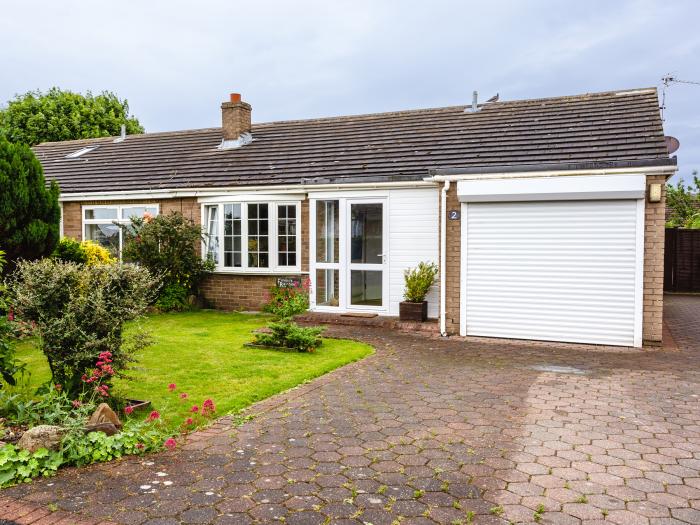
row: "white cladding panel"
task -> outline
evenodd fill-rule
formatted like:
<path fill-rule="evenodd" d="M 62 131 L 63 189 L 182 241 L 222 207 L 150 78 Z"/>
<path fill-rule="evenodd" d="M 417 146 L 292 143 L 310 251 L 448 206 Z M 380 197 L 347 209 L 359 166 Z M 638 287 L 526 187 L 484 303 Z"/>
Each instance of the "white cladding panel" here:
<path fill-rule="evenodd" d="M 595 201 L 572 201 L 473 203 L 463 205 L 464 278 L 466 333 L 472 335 L 632 346 L 634 342 L 638 259 L 637 224 L 637 200 L 599 200 Z"/>
<path fill-rule="evenodd" d="M 404 270 L 415 266 L 422 261 L 438 263 L 439 257 L 439 191 L 435 188 L 422 188 L 418 189 L 392 190 L 389 194 L 388 242 L 389 246 L 389 315 L 399 315 L 399 302 L 403 301 L 404 283 Z M 435 284 L 427 296 L 429 317 L 434 318 L 438 317 L 439 303 L 438 285 Z"/>

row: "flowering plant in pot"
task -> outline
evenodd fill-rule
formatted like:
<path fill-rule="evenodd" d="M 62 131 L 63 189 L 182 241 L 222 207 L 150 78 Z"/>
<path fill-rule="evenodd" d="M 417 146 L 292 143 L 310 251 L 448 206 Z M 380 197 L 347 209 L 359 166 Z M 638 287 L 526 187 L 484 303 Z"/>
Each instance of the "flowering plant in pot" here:
<path fill-rule="evenodd" d="M 400 319 L 403 321 L 425 321 L 427 318 L 427 302 L 425 298 L 429 290 L 434 282 L 438 272 L 438 266 L 434 263 L 420 262 L 417 267 L 408 269 L 404 271 L 405 288 L 404 293 L 404 301 L 400 303 Z"/>

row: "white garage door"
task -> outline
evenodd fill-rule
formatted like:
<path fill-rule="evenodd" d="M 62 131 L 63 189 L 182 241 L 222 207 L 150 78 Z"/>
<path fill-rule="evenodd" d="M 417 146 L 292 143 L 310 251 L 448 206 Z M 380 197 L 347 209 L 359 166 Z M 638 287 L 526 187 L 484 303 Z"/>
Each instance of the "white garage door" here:
<path fill-rule="evenodd" d="M 601 200 L 597 201 L 563 201 L 480 203 L 465 204 L 463 210 L 465 222 L 463 232 L 465 314 L 466 334 L 472 335 L 632 346 L 639 341 L 640 333 L 635 340 L 635 328 L 641 308 L 636 297 L 641 271 L 637 266 L 638 249 L 636 200 Z"/>

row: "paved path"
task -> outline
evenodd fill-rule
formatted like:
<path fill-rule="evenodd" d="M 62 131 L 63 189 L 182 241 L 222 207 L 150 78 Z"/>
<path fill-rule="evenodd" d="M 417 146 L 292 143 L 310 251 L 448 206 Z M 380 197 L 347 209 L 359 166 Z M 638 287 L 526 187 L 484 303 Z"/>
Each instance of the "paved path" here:
<path fill-rule="evenodd" d="M 325 524 L 531 523 L 572 524 L 700 524 L 700 297 L 667 297 L 667 322 L 681 351 L 611 351 L 518 343 L 468 342 L 377 331 L 335 328 L 334 335 L 358 337 L 376 346 L 376 355 L 253 407 L 257 417 L 237 428 L 226 418 L 209 430 L 194 435 L 184 448 L 171 452 L 63 472 L 54 478 L 0 492 L 0 516 L 13 517 L 25 513 L 18 523 L 33 522 L 26 514 L 32 510 L 42 524 L 64 519 L 61 523 L 112 521 L 127 524 L 244 524 L 248 523 Z"/>

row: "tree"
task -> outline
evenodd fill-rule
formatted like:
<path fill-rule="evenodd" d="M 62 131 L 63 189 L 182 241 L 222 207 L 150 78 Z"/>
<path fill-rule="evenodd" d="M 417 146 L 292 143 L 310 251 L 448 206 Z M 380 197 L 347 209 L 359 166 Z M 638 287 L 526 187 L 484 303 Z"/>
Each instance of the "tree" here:
<path fill-rule="evenodd" d="M 671 216 L 667 223 L 667 227 L 700 228 L 700 178 L 698 178 L 698 171 L 693 171 L 693 184 L 686 186 L 682 178 L 675 186 L 670 184 L 667 185 L 667 205 L 671 210 Z"/>
<path fill-rule="evenodd" d="M 23 144 L 11 144 L 0 136 L 0 245 L 6 253 L 8 262 L 12 262 L 20 258 L 34 259 L 50 254 L 53 250 L 59 238 L 60 209 L 58 201 L 59 189 L 55 180 L 47 187 L 41 165 L 30 148 Z"/>
<path fill-rule="evenodd" d="M 106 91 L 94 96 L 90 91 L 85 95 L 62 90 L 55 87 L 44 93 L 38 90 L 15 96 L 5 109 L 0 110 L 0 135 L 4 135 L 9 141 L 33 145 L 43 142 L 114 136 L 119 135 L 123 123 L 128 134 L 143 133 L 144 129 L 136 118 L 129 115 L 129 106 L 127 100 L 121 100 L 113 93 Z"/>

